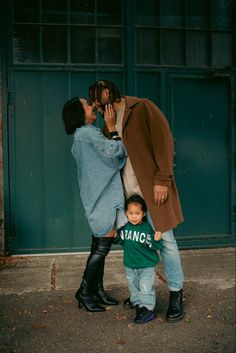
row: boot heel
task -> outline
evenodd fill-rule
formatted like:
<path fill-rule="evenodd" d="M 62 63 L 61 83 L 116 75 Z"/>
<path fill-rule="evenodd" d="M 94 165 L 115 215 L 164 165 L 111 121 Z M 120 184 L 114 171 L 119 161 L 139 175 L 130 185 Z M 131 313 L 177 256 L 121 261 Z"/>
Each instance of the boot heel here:
<path fill-rule="evenodd" d="M 75 297 L 78 301 L 78 307 L 80 308 L 85 307 L 86 310 L 90 312 L 101 312 L 105 311 L 105 308 L 97 304 L 95 304 L 93 296 L 89 295 L 82 295 L 77 292 Z"/>
<path fill-rule="evenodd" d="M 99 301 L 99 303 L 107 305 L 118 305 L 119 303 L 118 301 L 107 294 L 104 289 L 103 286 L 102 287 L 100 283 L 98 287 L 95 291 L 94 294 L 97 298 Z"/>

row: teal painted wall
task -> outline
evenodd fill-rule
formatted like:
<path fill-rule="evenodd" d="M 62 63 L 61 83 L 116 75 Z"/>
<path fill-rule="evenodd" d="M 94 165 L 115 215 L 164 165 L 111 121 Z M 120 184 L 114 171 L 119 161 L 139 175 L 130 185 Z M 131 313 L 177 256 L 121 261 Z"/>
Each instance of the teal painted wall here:
<path fill-rule="evenodd" d="M 75 95 L 87 98 L 88 86 L 98 78 L 107 78 L 115 82 L 124 93 L 149 98 L 161 108 L 168 118 L 175 141 L 175 175 L 186 221 L 176 229 L 176 236 L 181 248 L 195 248 L 229 246 L 234 244 L 235 228 L 234 210 L 235 200 L 235 123 L 234 118 L 235 104 L 232 98 L 235 93 L 235 60 L 232 43 L 232 2 L 210 1 L 199 2 L 175 1 L 125 1 L 115 4 L 109 2 L 91 1 L 84 8 L 81 2 L 62 1 L 51 7 L 52 1 L 45 3 L 40 0 L 28 1 L 2 1 L 2 34 L 3 112 L 5 231 L 7 253 L 26 253 L 65 252 L 89 250 L 90 232 L 79 197 L 75 164 L 70 151 L 72 138 L 65 135 L 60 113 L 64 102 Z"/>

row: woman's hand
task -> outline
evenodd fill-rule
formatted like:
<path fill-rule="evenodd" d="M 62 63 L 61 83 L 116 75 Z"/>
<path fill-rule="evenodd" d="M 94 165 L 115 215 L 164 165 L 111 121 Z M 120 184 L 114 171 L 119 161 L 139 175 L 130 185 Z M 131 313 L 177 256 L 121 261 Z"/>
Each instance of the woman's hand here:
<path fill-rule="evenodd" d="M 116 121 L 116 115 L 114 110 L 111 104 L 109 104 L 105 106 L 104 119 L 106 125 L 109 132 L 116 131 L 115 125 Z"/>

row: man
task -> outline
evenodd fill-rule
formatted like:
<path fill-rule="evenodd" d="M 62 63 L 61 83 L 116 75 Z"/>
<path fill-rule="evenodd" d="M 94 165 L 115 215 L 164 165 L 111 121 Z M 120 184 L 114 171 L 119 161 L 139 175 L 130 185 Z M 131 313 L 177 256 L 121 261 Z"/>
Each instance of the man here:
<path fill-rule="evenodd" d="M 122 139 L 128 153 L 128 158 L 122 173 L 125 195 L 128 197 L 134 194 L 138 194 L 143 197 L 146 203 L 152 223 L 156 232 L 161 232 L 162 236 L 163 246 L 161 252 L 162 260 L 170 291 L 169 304 L 166 316 L 167 321 L 172 322 L 178 321 L 184 317 L 183 298 L 183 275 L 178 248 L 173 233 L 173 228 L 183 221 L 181 207 L 176 186 L 173 175 L 173 165 L 174 151 L 173 140 L 167 119 L 155 104 L 147 99 L 127 96 L 122 97 L 118 88 L 113 82 L 106 80 L 101 80 L 94 83 L 89 89 L 90 100 L 100 113 L 103 114 L 105 110 L 106 104 L 111 104 L 116 114 L 115 128 Z M 129 298 L 123 303 L 129 306 Z M 103 132 L 109 135 L 108 131 Z"/>

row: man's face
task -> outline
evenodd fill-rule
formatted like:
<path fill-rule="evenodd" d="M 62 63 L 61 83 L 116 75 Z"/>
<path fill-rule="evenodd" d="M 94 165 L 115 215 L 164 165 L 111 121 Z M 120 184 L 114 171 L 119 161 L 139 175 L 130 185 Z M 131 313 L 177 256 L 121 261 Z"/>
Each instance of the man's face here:
<path fill-rule="evenodd" d="M 103 115 L 105 111 L 105 107 L 109 102 L 110 104 L 109 99 L 109 91 L 108 89 L 104 89 L 102 92 L 101 97 L 101 101 L 95 100 L 93 103 L 93 105 L 101 115 Z"/>

